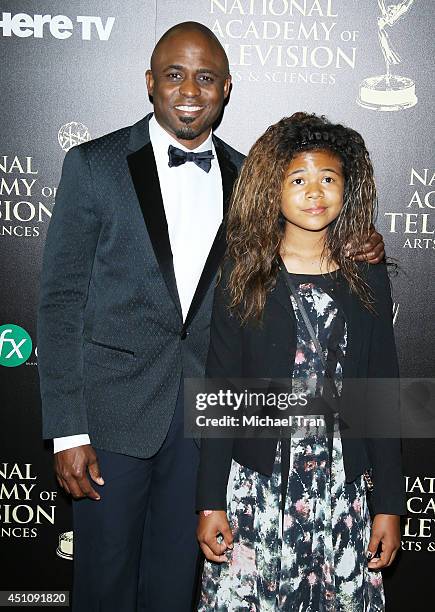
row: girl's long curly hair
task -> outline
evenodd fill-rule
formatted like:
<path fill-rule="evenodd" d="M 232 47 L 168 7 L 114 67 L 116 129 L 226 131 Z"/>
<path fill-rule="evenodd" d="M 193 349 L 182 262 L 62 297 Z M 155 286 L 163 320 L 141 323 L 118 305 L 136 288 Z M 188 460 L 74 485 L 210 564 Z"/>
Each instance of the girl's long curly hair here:
<path fill-rule="evenodd" d="M 363 139 L 359 133 L 340 124 L 332 124 L 323 116 L 299 112 L 270 126 L 251 148 L 234 187 L 227 222 L 228 257 L 233 264 L 227 287 L 230 295 L 230 308 L 237 311 L 242 323 L 252 320 L 261 321 L 267 294 L 275 285 L 278 272 L 278 257 L 284 232 L 285 221 L 280 212 L 283 185 L 285 173 L 292 158 L 298 153 L 314 150 L 329 150 L 341 159 L 344 176 L 343 205 L 339 215 L 328 227 L 322 259 L 326 261 L 328 270 L 331 263 L 338 265 L 349 284 L 351 291 L 355 292 L 370 311 L 373 301 L 369 288 L 361 276 L 361 270 L 357 263 L 345 256 L 345 246 L 349 241 L 355 249 L 360 250 L 367 238 L 377 206 L 377 197 L 372 164 Z"/>

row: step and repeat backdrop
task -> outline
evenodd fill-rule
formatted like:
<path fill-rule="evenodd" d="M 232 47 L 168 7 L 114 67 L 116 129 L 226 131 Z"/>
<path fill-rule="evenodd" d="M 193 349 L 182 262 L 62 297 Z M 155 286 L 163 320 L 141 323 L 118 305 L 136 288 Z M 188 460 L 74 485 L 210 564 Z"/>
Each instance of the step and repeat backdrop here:
<path fill-rule="evenodd" d="M 217 133 L 244 154 L 268 125 L 298 110 L 315 112 L 352 126 L 364 135 L 374 162 L 379 193 L 378 229 L 383 233 L 389 256 L 399 263 L 399 273 L 394 279 L 394 321 L 403 377 L 434 377 L 433 321 L 435 230 L 434 130 L 432 123 L 434 37 L 432 29 L 434 0 L 293 0 L 127 0 L 121 3 L 113 0 L 2 0 L 0 14 L 2 124 L 0 144 L 0 243 L 1 247 L 0 350 L 1 399 L 0 422 L 0 552 L 2 563 L 0 590 L 71 590 L 73 538 L 70 502 L 57 485 L 52 470 L 52 444 L 42 441 L 37 362 L 36 317 L 41 259 L 65 152 L 74 146 L 136 121 L 152 109 L 146 91 L 144 76 L 155 41 L 172 25 L 187 20 L 199 21 L 211 28 L 227 50 L 233 77 L 233 90 Z M 432 438 L 403 440 L 408 497 L 408 515 L 403 523 L 400 561 L 385 573 L 389 612 L 411 609 L 417 594 L 425 598 L 427 611 L 435 605 L 431 586 L 435 560 L 435 444 Z"/>

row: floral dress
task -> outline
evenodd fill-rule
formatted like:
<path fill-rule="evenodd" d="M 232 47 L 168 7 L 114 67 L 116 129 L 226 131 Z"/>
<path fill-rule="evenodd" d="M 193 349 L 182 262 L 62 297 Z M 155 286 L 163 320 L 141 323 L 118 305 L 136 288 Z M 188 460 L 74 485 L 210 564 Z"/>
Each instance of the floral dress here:
<path fill-rule="evenodd" d="M 268 477 L 232 461 L 227 490 L 227 515 L 234 537 L 234 548 L 227 553 L 228 563 L 219 564 L 205 561 L 198 612 L 384 612 L 385 604 L 381 572 L 368 569 L 365 553 L 369 544 L 371 523 L 366 497 L 366 485 L 362 475 L 351 483 L 346 483 L 338 424 L 338 413 L 333 415 L 334 436 L 330 447 L 323 427 L 293 428 L 290 441 L 278 442 L 273 473 Z M 347 346 L 347 326 L 343 315 L 334 298 L 334 285 L 341 273 L 337 272 L 330 275 L 291 275 L 323 350 L 329 371 L 340 393 L 342 382 L 342 360 Z M 293 392 L 304 392 L 311 397 L 321 396 L 323 389 L 324 369 L 296 302 L 290 295 L 297 322 L 297 348 L 293 368 Z M 285 498 L 282 504 L 282 453 L 287 453 L 288 474 Z"/>

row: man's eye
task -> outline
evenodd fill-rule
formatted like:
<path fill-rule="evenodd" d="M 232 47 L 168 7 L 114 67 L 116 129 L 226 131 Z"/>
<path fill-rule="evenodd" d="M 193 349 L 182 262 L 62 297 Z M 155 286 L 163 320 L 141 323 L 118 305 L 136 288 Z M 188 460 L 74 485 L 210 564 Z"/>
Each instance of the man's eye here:
<path fill-rule="evenodd" d="M 198 79 L 206 82 L 213 82 L 214 80 L 211 76 L 207 75 L 200 75 Z"/>
<path fill-rule="evenodd" d="M 182 76 L 178 73 L 169 73 L 167 76 L 172 79 L 177 79 L 181 77 Z"/>

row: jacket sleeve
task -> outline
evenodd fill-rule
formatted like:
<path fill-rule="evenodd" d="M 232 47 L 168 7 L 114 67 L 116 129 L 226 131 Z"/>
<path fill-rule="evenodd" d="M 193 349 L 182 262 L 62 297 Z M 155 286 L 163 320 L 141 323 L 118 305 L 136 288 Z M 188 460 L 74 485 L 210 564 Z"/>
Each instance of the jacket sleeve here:
<path fill-rule="evenodd" d="M 211 322 L 210 339 L 210 344 L 206 368 L 206 377 L 213 379 L 242 378 L 242 327 L 236 315 L 230 313 L 228 306 L 229 301 L 226 289 L 229 275 L 229 265 L 224 270 L 220 281 L 215 291 Z M 232 461 L 233 439 L 229 438 L 205 438 L 201 439 L 200 460 L 198 475 L 196 506 L 197 510 L 226 510 L 226 494 L 228 479 Z"/>
<path fill-rule="evenodd" d="M 369 266 L 368 281 L 374 295 L 376 312 L 373 316 L 373 322 L 368 365 L 368 430 L 385 431 L 386 438 L 369 436 L 366 440 L 368 453 L 372 469 L 373 490 L 370 495 L 373 514 L 383 513 L 401 515 L 406 513 L 405 483 L 402 471 L 402 463 L 400 429 L 399 374 L 397 354 L 393 329 L 391 288 L 386 265 L 382 263 L 374 266 Z"/>
<path fill-rule="evenodd" d="M 56 200 L 46 239 L 41 278 L 37 331 L 38 349 L 38 365 L 40 380 L 44 438 L 51 438 L 88 433 L 87 416 L 83 396 L 83 321 L 95 252 L 100 230 L 100 216 L 97 210 L 97 199 L 94 195 L 89 165 L 84 146 L 71 148 L 65 157 L 60 184 L 57 193 Z"/>

